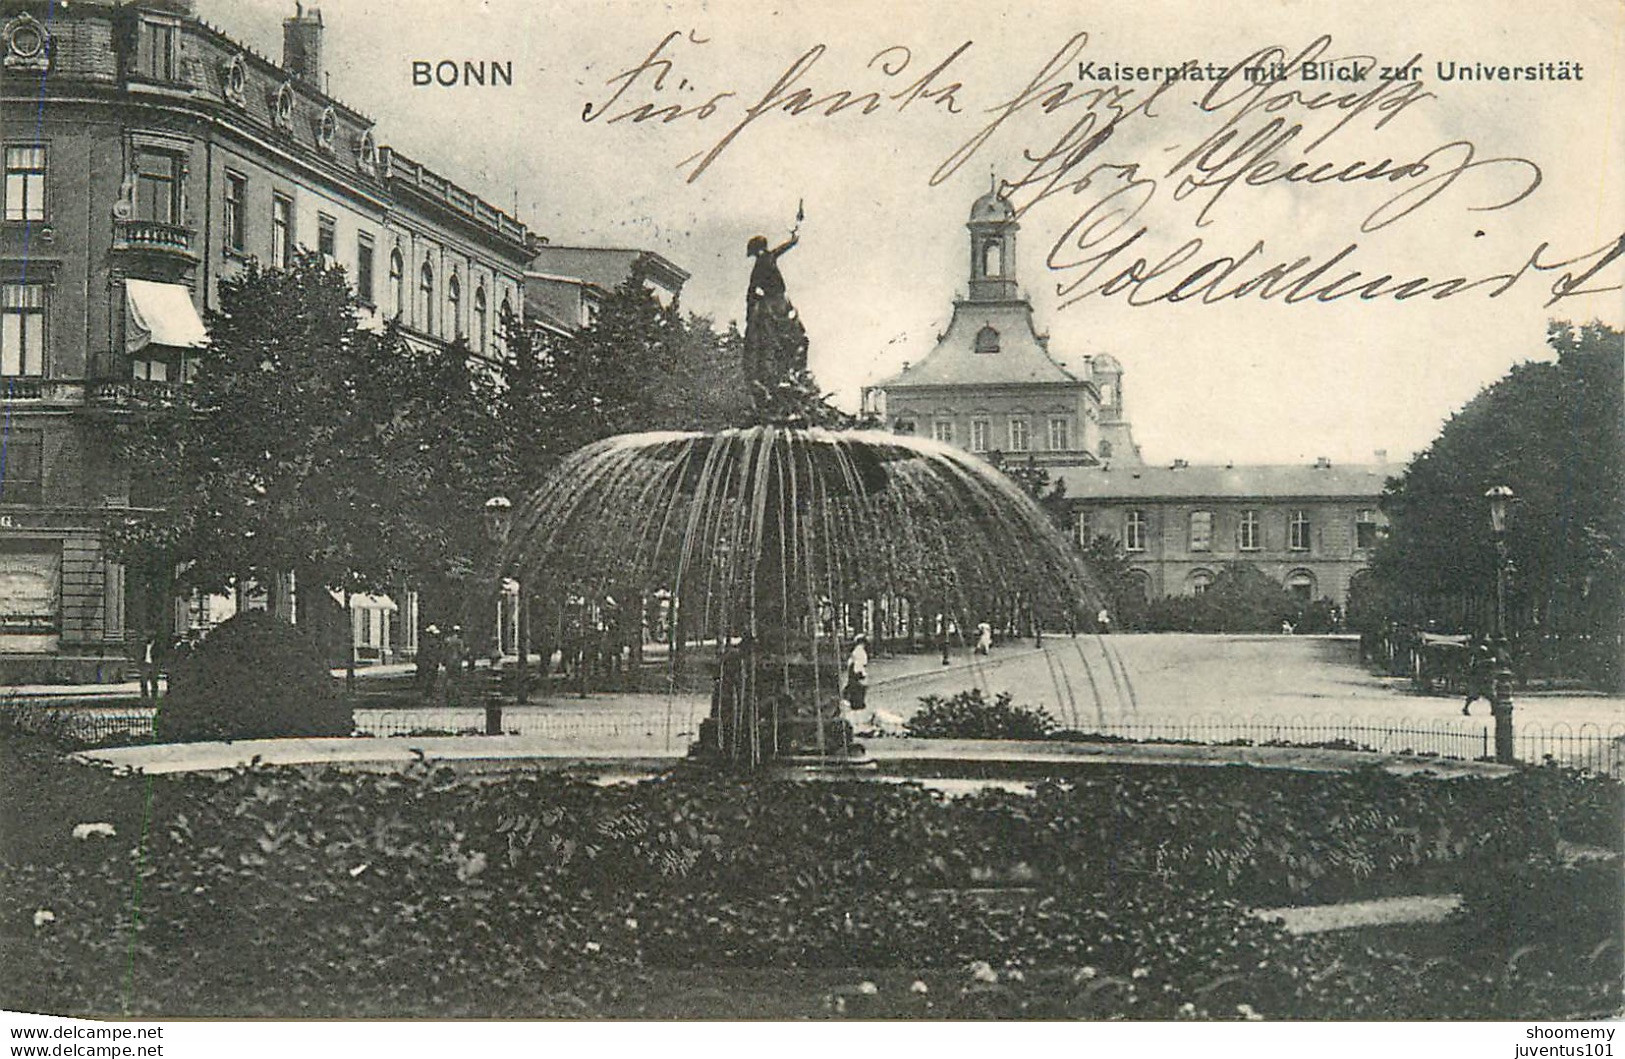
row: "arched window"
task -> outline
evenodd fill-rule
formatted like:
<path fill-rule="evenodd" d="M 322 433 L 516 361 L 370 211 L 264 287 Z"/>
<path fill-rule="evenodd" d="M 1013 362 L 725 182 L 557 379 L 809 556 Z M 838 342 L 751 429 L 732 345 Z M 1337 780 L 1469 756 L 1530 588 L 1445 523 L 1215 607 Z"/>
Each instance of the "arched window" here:
<path fill-rule="evenodd" d="M 456 273 L 452 272 L 448 278 L 447 290 L 448 306 L 448 323 L 450 336 L 455 339 L 463 336 L 463 324 L 461 310 L 461 301 L 460 282 Z"/>
<path fill-rule="evenodd" d="M 396 317 L 401 316 L 404 310 L 404 260 L 398 248 L 391 252 L 389 271 L 390 284 L 393 312 Z"/>
<path fill-rule="evenodd" d="M 1213 572 L 1206 569 L 1197 569 L 1190 572 L 1187 577 L 1186 582 L 1191 595 L 1200 595 L 1206 592 L 1213 583 L 1215 579 Z"/>
<path fill-rule="evenodd" d="M 976 353 L 997 353 L 1000 348 L 1000 337 L 998 331 L 989 325 L 983 327 L 976 335 L 974 348 Z"/>
<path fill-rule="evenodd" d="M 483 286 L 478 286 L 475 291 L 473 304 L 474 308 L 475 339 L 476 349 L 483 354 L 487 348 L 488 321 L 486 293 Z"/>
<path fill-rule="evenodd" d="M 501 301 L 499 322 L 505 324 L 513 316 L 513 312 L 509 295 L 505 293 Z"/>
<path fill-rule="evenodd" d="M 421 321 L 421 329 L 425 332 L 433 334 L 435 329 L 435 288 L 433 268 L 429 262 L 425 261 L 422 267 L 420 277 L 420 290 L 423 308 L 423 313 Z"/>
<path fill-rule="evenodd" d="M 1285 581 L 1285 586 L 1287 590 L 1298 602 L 1306 604 L 1316 598 L 1317 581 L 1314 575 L 1311 571 L 1301 569 L 1290 572 Z"/>
<path fill-rule="evenodd" d="M 1002 242 L 994 238 L 983 245 L 982 271 L 984 276 L 996 278 L 1002 276 Z"/>

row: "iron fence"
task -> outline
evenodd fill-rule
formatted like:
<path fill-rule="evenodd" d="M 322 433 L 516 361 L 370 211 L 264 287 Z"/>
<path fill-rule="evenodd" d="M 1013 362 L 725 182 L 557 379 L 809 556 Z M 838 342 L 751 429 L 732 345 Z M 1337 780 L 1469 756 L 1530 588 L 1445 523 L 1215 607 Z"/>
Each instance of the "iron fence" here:
<path fill-rule="evenodd" d="M 1489 756 L 1494 746 L 1490 727 L 1463 719 L 1424 720 L 1362 716 L 1310 715 L 1180 715 L 1160 717 L 1135 717 L 1088 724 L 1075 731 L 1137 741 L 1172 741 L 1216 745 L 1229 744 L 1315 746 L 1457 758 L 1469 760 Z"/>
<path fill-rule="evenodd" d="M 671 740 L 680 748 L 693 738 L 699 719 L 689 717 L 689 709 L 627 711 L 506 706 L 501 717 L 503 733 L 564 741 L 602 740 L 647 742 Z M 449 735 L 476 735 L 484 732 L 485 714 L 482 708 L 373 709 L 359 708 L 354 712 L 357 734 L 383 737 Z"/>
<path fill-rule="evenodd" d="M 112 706 L 106 707 L 82 704 L 61 704 L 33 701 L 0 703 L 0 715 L 8 728 L 44 736 L 78 746 L 92 746 L 151 742 L 154 733 L 153 722 L 156 711 L 153 707 Z"/>
<path fill-rule="evenodd" d="M 1202 715 L 1138 716 L 1066 729 L 1083 740 L 1092 737 L 1129 742 L 1177 742 L 1189 744 L 1320 747 L 1471 760 L 1493 756 L 1493 727 L 1470 718 L 1425 719 L 1324 715 Z M 564 743 L 635 745 L 681 750 L 695 738 L 701 709 L 685 707 L 639 710 L 508 706 L 502 713 L 503 732 Z M 154 737 L 152 707 L 12 702 L 0 704 L 5 726 L 82 746 L 150 742 Z M 1557 724 L 1522 723 L 1516 728 L 1516 758 L 1530 764 L 1550 763 L 1625 778 L 1625 724 Z M 481 707 L 464 708 L 357 708 L 354 715 L 357 735 L 379 737 L 420 736 L 476 736 L 484 732 L 485 715 Z"/>
<path fill-rule="evenodd" d="M 1532 763 L 1552 762 L 1558 764 L 1619 777 L 1625 777 L 1625 722 L 1605 726 L 1588 722 L 1574 727 L 1562 721 L 1548 725 L 1520 725 L 1515 734 L 1515 756 L 1521 761 Z"/>

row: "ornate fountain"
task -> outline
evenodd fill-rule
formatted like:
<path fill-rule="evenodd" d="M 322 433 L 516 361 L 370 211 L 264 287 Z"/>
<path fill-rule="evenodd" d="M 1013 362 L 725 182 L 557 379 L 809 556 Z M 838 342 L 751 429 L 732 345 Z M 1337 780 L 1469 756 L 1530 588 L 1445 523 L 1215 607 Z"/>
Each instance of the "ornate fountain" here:
<path fill-rule="evenodd" d="M 500 562 L 538 592 L 589 598 L 657 596 L 668 601 L 675 667 L 682 643 L 704 644 L 712 661 L 712 704 L 692 754 L 738 767 L 860 768 L 866 758 L 841 707 L 846 633 L 871 629 L 878 601 L 909 600 L 915 629 L 929 621 L 944 636 L 950 623 L 963 630 L 996 615 L 1022 613 L 1027 621 L 1063 621 L 1099 599 L 1081 562 L 1035 503 L 1001 472 L 950 444 L 870 430 L 832 430 L 805 425 L 793 395 L 807 392 L 805 333 L 778 277 L 776 258 L 795 244 L 795 236 L 772 251 L 763 238 L 750 241 L 757 262 L 747 303 L 746 361 L 762 425 L 710 433 L 647 433 L 611 437 L 574 452 L 514 513 Z"/>

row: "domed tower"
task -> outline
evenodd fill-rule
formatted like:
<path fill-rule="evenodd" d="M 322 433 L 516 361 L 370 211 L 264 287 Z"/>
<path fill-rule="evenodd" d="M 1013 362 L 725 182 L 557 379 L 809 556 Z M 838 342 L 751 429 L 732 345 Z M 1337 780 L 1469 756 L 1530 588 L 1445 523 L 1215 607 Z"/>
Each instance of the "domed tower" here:
<path fill-rule="evenodd" d="M 970 235 L 971 262 L 968 301 L 973 302 L 1007 302 L 1021 299 L 1015 276 L 1016 254 L 1016 236 L 1019 226 L 1014 210 L 1008 200 L 1000 196 L 996 185 L 973 203 L 967 224 Z"/>

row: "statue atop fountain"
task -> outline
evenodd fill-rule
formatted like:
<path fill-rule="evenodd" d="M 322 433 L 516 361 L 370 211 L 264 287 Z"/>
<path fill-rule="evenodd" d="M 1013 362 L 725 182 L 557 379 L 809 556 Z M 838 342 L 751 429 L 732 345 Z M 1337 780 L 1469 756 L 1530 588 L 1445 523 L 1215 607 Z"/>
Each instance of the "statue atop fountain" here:
<path fill-rule="evenodd" d="M 744 342 L 744 369 L 759 416 L 774 419 L 782 401 L 776 399 L 777 392 L 787 384 L 802 390 L 808 362 L 808 338 L 800 316 L 788 296 L 778 260 L 797 245 L 803 212 L 798 208 L 797 223 L 784 243 L 770 248 L 766 236 L 756 235 L 747 243 L 747 255 L 755 259 L 746 293 L 746 320 Z"/>
<path fill-rule="evenodd" d="M 972 454 L 937 442 L 851 427 L 852 420 L 826 403 L 806 370 L 808 339 L 779 269 L 779 259 L 799 242 L 794 230 L 778 248 L 759 235 L 747 244 L 754 263 L 746 300 L 745 373 L 752 389 L 756 425 L 709 433 L 657 432 L 609 437 L 575 452 L 517 511 L 499 566 L 559 597 L 597 598 L 611 581 L 670 601 L 675 681 L 684 643 L 713 652 L 711 713 L 701 724 L 693 755 L 734 768 L 851 771 L 867 763 L 842 704 L 844 660 L 857 633 L 874 634 L 875 614 L 901 603 L 908 614 L 937 613 L 970 628 L 972 617 L 1022 605 L 1057 616 L 1101 598 L 1091 576 L 1042 511 L 1009 479 Z"/>

